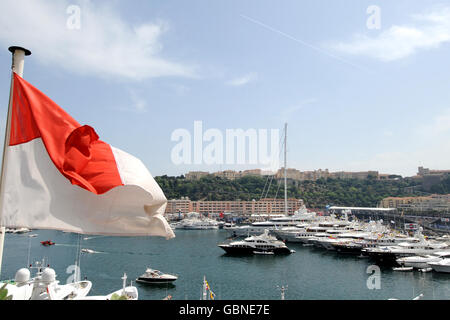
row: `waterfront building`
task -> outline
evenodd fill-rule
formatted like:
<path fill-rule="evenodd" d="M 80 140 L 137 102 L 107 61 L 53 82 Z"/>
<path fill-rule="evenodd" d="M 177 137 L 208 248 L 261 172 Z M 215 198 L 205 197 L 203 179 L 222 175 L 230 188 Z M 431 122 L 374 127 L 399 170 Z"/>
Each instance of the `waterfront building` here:
<path fill-rule="evenodd" d="M 166 206 L 165 213 L 169 213 L 173 214 L 178 213 L 187 213 L 193 211 L 192 209 L 191 200 L 187 197 L 182 197 L 181 199 L 173 200 L 168 201 Z"/>
<path fill-rule="evenodd" d="M 231 212 L 240 215 L 265 214 L 284 214 L 285 210 L 284 203 L 284 199 L 265 198 L 265 199 L 246 201 L 241 200 L 229 201 L 206 201 L 202 200 L 196 201 L 192 201 L 187 198 L 171 200 L 168 200 L 165 213 L 170 214 L 196 212 L 203 214 L 215 214 L 227 212 Z M 288 214 L 293 214 L 303 206 L 303 200 L 299 199 L 291 198 L 287 200 L 288 208 Z"/>
<path fill-rule="evenodd" d="M 384 198 L 380 203 L 380 207 L 385 208 L 393 208 L 409 210 L 416 211 L 441 211 L 446 212 L 450 211 L 450 194 L 444 195 L 434 194 L 430 196 L 410 197 L 392 197 Z"/>

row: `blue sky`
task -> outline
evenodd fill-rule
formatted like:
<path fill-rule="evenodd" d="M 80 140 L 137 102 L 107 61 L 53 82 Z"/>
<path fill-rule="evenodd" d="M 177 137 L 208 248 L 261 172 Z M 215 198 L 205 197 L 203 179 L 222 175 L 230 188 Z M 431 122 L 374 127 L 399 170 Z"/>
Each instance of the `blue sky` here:
<path fill-rule="evenodd" d="M 183 128 L 193 132 L 193 121 L 201 120 L 205 129 L 216 128 L 225 133 L 225 129 L 282 129 L 285 121 L 289 123 L 288 146 L 288 166 L 301 170 L 328 169 L 332 171 L 378 170 L 383 173 L 396 173 L 408 176 L 415 174 L 418 166 L 450 170 L 450 4 L 440 1 L 405 0 L 391 1 L 312 1 L 225 0 L 157 1 L 2 1 L 0 5 L 0 112 L 3 133 L 9 92 L 11 57 L 6 47 L 22 44 L 34 53 L 26 60 L 24 78 L 44 92 L 81 123 L 92 125 L 103 140 L 140 158 L 154 175 L 178 175 L 193 170 L 253 169 L 259 165 L 175 165 L 171 159 L 171 150 L 177 144 L 170 138 L 174 129 Z M 380 7 L 380 29 L 369 29 L 366 23 L 370 16 L 366 10 L 371 4 Z M 66 22 L 72 15 L 66 11 L 71 4 L 80 7 L 80 29 L 69 29 Z"/>

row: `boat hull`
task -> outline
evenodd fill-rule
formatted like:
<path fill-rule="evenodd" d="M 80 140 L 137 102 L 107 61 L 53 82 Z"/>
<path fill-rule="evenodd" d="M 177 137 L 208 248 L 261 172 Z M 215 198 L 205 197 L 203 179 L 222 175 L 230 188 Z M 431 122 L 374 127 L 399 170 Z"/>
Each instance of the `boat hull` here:
<path fill-rule="evenodd" d="M 176 278 L 158 279 L 159 278 L 152 279 L 144 278 L 140 277 L 136 279 L 136 282 L 148 284 L 161 284 L 172 283 L 176 280 L 177 280 Z"/>
<path fill-rule="evenodd" d="M 337 251 L 339 253 L 356 255 L 360 255 L 361 253 L 361 249 L 363 248 L 356 246 L 337 245 L 334 245 L 335 251 Z"/>
<path fill-rule="evenodd" d="M 362 254 L 364 254 L 368 256 L 371 259 L 377 262 L 377 264 L 393 266 L 399 266 L 398 262 L 396 261 L 399 257 L 392 253 L 384 252 L 366 252 Z"/>
<path fill-rule="evenodd" d="M 434 271 L 441 273 L 450 273 L 450 266 L 448 265 L 443 265 L 431 263 L 427 265 L 429 266 L 427 267 L 431 267 Z"/>

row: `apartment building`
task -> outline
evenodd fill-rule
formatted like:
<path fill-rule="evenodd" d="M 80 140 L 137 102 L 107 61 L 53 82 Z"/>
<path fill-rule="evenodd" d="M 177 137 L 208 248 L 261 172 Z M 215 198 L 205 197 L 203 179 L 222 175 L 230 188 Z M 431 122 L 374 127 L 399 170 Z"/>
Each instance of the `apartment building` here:
<path fill-rule="evenodd" d="M 167 204 L 165 213 L 168 214 L 196 212 L 204 214 L 213 214 L 227 212 L 235 213 L 240 215 L 263 214 L 283 214 L 285 211 L 285 204 L 284 199 L 279 199 L 269 198 L 257 200 L 247 201 L 238 200 L 234 201 L 192 201 L 186 198 L 185 199 L 169 200 Z M 287 200 L 288 214 L 293 214 L 303 206 L 303 200 L 291 198 Z"/>

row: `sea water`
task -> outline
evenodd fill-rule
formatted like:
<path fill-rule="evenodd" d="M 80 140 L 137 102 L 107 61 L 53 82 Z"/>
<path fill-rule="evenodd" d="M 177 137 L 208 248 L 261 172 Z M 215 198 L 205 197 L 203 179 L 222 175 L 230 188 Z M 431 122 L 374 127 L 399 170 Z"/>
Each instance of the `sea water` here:
<path fill-rule="evenodd" d="M 411 272 L 395 272 L 390 268 L 374 266 L 374 262 L 369 260 L 296 244 L 287 244 L 295 253 L 284 256 L 271 255 L 231 256 L 225 254 L 217 245 L 225 241 L 229 235 L 226 230 L 176 230 L 176 238 L 168 240 L 158 237 L 125 237 L 93 236 L 44 230 L 35 230 L 27 234 L 6 234 L 1 280 L 13 279 L 17 270 L 44 258 L 57 273 L 57 278 L 62 284 L 74 278 L 74 265 L 79 256 L 81 279 L 86 278 L 94 283 L 90 295 L 103 295 L 108 294 L 123 287 L 121 278 L 125 272 L 128 278 L 127 285 L 131 280 L 139 291 L 139 299 L 162 299 L 169 295 L 178 300 L 197 300 L 201 298 L 203 278 L 205 276 L 217 299 L 244 300 L 255 299 L 259 300 L 280 299 L 282 286 L 286 287 L 285 300 L 312 299 L 345 299 L 382 300 L 391 298 L 411 299 L 423 293 L 425 299 L 450 299 L 450 274 Z M 159 286 L 136 283 L 135 279 L 145 272 L 147 267 L 178 275 L 178 279 L 173 283 Z M 48 247 L 42 246 L 39 241 L 52 240 L 57 244 Z M 96 253 L 80 253 L 81 248 L 93 249 Z M 37 233 L 36 237 L 28 236 Z"/>

